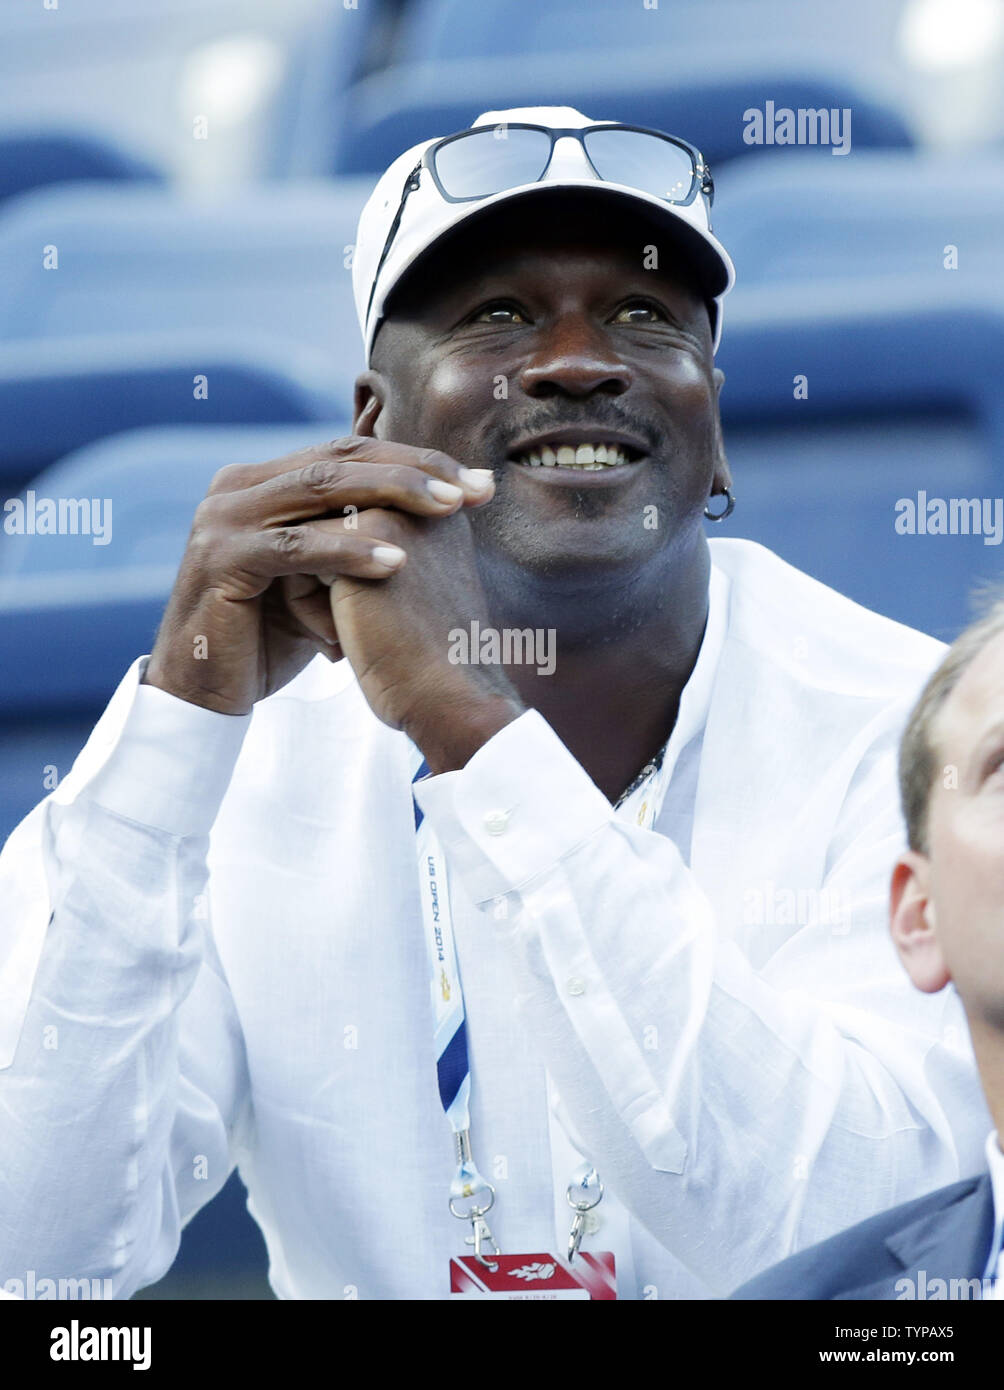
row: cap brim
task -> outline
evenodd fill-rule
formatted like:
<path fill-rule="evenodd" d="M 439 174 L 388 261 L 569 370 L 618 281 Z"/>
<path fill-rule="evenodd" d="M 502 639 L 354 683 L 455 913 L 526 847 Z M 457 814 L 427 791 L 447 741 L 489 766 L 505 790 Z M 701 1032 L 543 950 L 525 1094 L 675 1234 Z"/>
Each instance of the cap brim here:
<path fill-rule="evenodd" d="M 654 242 L 659 251 L 671 250 L 679 253 L 693 273 L 698 291 L 706 299 L 716 299 L 730 288 L 734 280 L 734 271 L 727 254 L 663 201 L 631 189 L 593 180 L 536 183 L 531 187 L 502 194 L 488 203 L 476 203 L 460 215 L 408 263 L 400 268 L 392 284 L 384 290 L 382 307 L 373 327 L 373 338 L 395 295 L 412 281 L 413 276 L 431 257 L 477 225 L 528 201 L 561 200 L 567 205 L 570 197 L 628 207 L 637 215 L 640 229 L 647 226 L 655 235 L 669 239 L 669 248 L 662 242 Z M 670 268 L 664 258 L 659 262 L 664 269 Z"/>

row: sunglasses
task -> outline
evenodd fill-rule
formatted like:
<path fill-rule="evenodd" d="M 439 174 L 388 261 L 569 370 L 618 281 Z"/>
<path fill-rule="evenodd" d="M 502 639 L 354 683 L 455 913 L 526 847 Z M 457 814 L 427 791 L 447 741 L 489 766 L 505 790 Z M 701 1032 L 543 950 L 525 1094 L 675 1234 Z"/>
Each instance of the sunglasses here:
<path fill-rule="evenodd" d="M 682 139 L 640 126 L 600 124 L 574 128 L 556 128 L 526 123 L 510 123 L 466 130 L 433 142 L 408 176 L 373 278 L 367 313 L 368 317 L 379 276 L 399 228 L 409 195 L 419 187 L 423 170 L 427 170 L 440 196 L 449 203 L 476 201 L 543 180 L 551 161 L 558 138 L 573 138 L 580 144 L 590 167 L 600 181 L 628 186 L 677 206 L 688 206 L 700 195 L 706 198 L 709 215 L 715 193 L 711 173 L 699 149 Z"/>

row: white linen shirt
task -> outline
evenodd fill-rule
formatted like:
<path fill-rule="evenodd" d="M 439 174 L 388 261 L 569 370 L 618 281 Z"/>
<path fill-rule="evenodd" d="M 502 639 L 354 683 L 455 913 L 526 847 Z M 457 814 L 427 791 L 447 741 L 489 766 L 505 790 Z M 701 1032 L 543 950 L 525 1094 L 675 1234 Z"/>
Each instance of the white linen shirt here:
<path fill-rule="evenodd" d="M 654 830 L 624 824 L 537 711 L 524 713 L 487 742 L 463 769 L 420 782 L 416 796 L 444 846 L 468 1017 L 474 1154 L 499 1195 L 490 1223 L 504 1252 L 564 1251 L 570 1219 L 564 1189 L 582 1152 L 595 1162 L 607 1189 L 586 1248 L 615 1251 L 621 1298 L 720 1296 L 791 1252 L 980 1166 L 988 1120 L 956 995 L 924 996 L 910 986 L 887 937 L 887 880 L 903 836 L 893 772 L 897 738 L 909 706 L 943 649 L 931 639 L 862 609 L 748 541 L 713 540 L 709 623 L 667 752 L 673 775 Z M 161 1278 L 175 1258 L 182 1226 L 238 1166 L 269 1249 L 271 1285 L 279 1297 L 406 1299 L 449 1296 L 448 1259 L 471 1250 L 447 1206 L 453 1144 L 437 1093 L 428 974 L 422 934 L 407 738 L 374 718 L 348 664 L 318 660 L 246 717 L 221 716 L 140 684 L 142 660 L 129 670 L 70 774 L 9 838 L 0 867 L 0 1277 L 112 1277 L 118 1298 Z"/>

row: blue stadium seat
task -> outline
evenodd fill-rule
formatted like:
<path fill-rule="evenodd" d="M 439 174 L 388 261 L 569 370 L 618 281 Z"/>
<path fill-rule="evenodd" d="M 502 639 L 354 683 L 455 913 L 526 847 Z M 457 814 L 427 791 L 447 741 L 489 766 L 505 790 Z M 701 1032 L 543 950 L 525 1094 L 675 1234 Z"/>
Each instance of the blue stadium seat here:
<path fill-rule="evenodd" d="M 743 140 L 744 114 L 750 107 L 852 108 L 853 147 L 910 147 L 914 140 L 902 114 L 910 84 L 897 64 L 896 35 L 902 0 L 855 0 L 838 11 L 791 0 L 666 0 L 650 9 L 637 0 L 612 0 L 584 8 L 579 0 L 535 5 L 522 0 L 413 0 L 404 10 L 387 65 L 340 95 L 330 111 L 318 108 L 305 134 L 303 169 L 344 174 L 382 168 L 398 153 L 423 137 L 460 130 L 482 110 L 546 104 L 571 104 L 596 117 L 649 125 L 684 135 L 699 145 L 714 167 L 752 150 Z M 786 155 L 819 155 L 817 148 L 793 148 Z"/>
<path fill-rule="evenodd" d="M 1004 260 L 1004 158 L 989 151 L 973 151 L 965 160 L 965 196 L 957 196 L 962 173 L 956 153 L 907 154 L 863 149 L 848 159 L 798 161 L 793 167 L 766 155 L 731 164 L 718 182 L 714 213 L 715 226 L 734 258 L 740 284 L 816 281 L 830 277 L 856 278 L 914 273 L 936 280 L 949 278 L 974 290 L 985 284 L 1000 284 Z M 945 271 L 945 247 L 958 249 L 958 270 Z"/>
<path fill-rule="evenodd" d="M 0 6 L 0 128 L 64 130 L 108 146 L 181 176 L 199 178 L 210 166 L 225 177 L 238 165 L 243 172 L 256 173 L 262 164 L 264 127 L 274 75 L 288 71 L 290 54 L 305 27 L 317 29 L 319 16 L 326 16 L 333 34 L 326 53 L 331 82 L 344 89 L 357 74 L 354 51 L 365 48 L 385 8 L 385 0 L 361 0 L 353 10 L 338 0 L 80 0 L 10 0 Z M 212 118 L 209 139 L 197 141 L 188 136 L 194 118 L 208 110 Z M 302 85 L 303 75 L 298 68 L 290 73 L 290 87 Z"/>
<path fill-rule="evenodd" d="M 742 536 L 762 543 L 792 564 L 867 607 L 949 642 L 973 616 L 970 598 L 984 583 L 1000 582 L 1003 566 L 1000 546 L 986 545 L 978 535 L 898 535 L 894 527 L 899 499 L 915 499 L 922 488 L 929 498 L 1001 499 L 1004 494 L 1004 469 L 991 469 L 974 433 L 948 416 L 925 421 L 837 425 L 808 424 L 797 430 L 727 430 L 727 448 L 735 479 L 736 510 L 726 522 L 708 527 L 710 536 Z"/>
<path fill-rule="evenodd" d="M 330 162 L 317 162 L 316 155 L 321 134 L 316 125 L 319 118 L 340 127 L 345 119 L 353 85 L 371 69 L 386 62 L 388 35 L 399 0 L 362 0 L 354 9 L 338 0 L 327 0 L 315 21 L 309 25 L 289 54 L 287 74 L 270 112 L 266 168 L 268 173 L 288 179 L 330 172 Z"/>
<path fill-rule="evenodd" d="M 737 288 L 726 301 L 724 336 L 718 359 L 728 379 L 721 398 L 724 419 L 742 423 L 813 418 L 841 419 L 899 408 L 959 409 L 984 424 L 992 457 L 1004 461 L 1004 394 L 998 388 L 1004 366 L 1004 324 L 1001 292 L 962 290 L 947 275 L 931 284 L 926 277 L 908 276 L 884 279 Z M 808 399 L 794 400 L 792 379 L 802 373 L 808 377 Z"/>
<path fill-rule="evenodd" d="M 164 174 L 149 162 L 120 148 L 109 139 L 99 134 L 56 129 L 45 130 L 31 129 L 20 131 L 6 129 L 0 132 L 0 202 L 46 185 L 89 180 L 116 182 L 160 182 Z"/>
<path fill-rule="evenodd" d="M 662 0 L 647 6 L 640 0 L 604 0 L 585 9 L 579 0 L 550 0 L 544 5 L 522 0 L 482 0 L 475 6 L 467 0 L 409 0 L 395 43 L 395 57 L 401 61 L 437 61 L 495 56 L 520 57 L 541 53 L 563 58 L 583 50 L 608 56 L 612 50 L 662 48 L 667 55 L 702 43 L 720 47 L 724 38 L 731 50 L 763 51 L 768 47 L 802 61 L 818 58 L 821 52 L 851 61 L 856 70 L 889 57 L 893 50 L 902 0 L 848 0 L 839 8 L 805 4 L 803 0 Z M 670 82 L 680 75 L 680 68 L 671 66 L 665 74 Z"/>
<path fill-rule="evenodd" d="M 0 846 L 4 843 L 17 824 L 62 780 L 90 735 L 101 708 L 91 706 L 82 714 L 10 720 L 0 716 Z M 0 634 L 0 645 L 7 647 L 6 639 Z M 5 649 L 4 658 L 11 654 Z"/>
<path fill-rule="evenodd" d="M 331 419 L 305 425 L 255 428 L 173 427 L 125 432 L 76 451 L 39 477 L 31 487 L 37 498 L 99 499 L 103 524 L 108 520 L 107 499 L 111 501 L 110 543 L 94 545 L 92 535 L 0 535 L 0 755 L 0 842 L 42 796 L 44 768 L 55 765 L 60 776 L 66 771 L 122 675 L 134 659 L 150 650 L 197 507 L 217 469 L 233 462 L 263 462 L 348 432 L 348 421 Z"/>
<path fill-rule="evenodd" d="M 331 387 L 328 366 L 321 355 L 285 344 L 276 346 L 264 336 L 204 333 L 196 338 L 186 334 L 112 335 L 101 337 L 0 343 L 0 418 L 5 423 L 0 441 L 0 480 L 17 485 L 73 449 L 119 430 L 154 424 L 297 423 L 345 417 L 349 404 L 344 395 Z"/>
<path fill-rule="evenodd" d="M 130 430 L 114 434 L 71 452 L 30 484 L 37 501 L 44 497 L 111 499 L 111 542 L 94 545 L 91 534 L 0 536 L 0 585 L 9 580 L 51 585 L 57 597 L 66 592 L 68 571 L 77 579 L 87 576 L 109 582 L 113 593 L 122 589 L 121 576 L 125 569 L 161 567 L 171 576 L 181 557 L 196 508 L 216 471 L 229 464 L 263 462 L 349 433 L 348 417 L 320 419 L 305 424 L 264 426 L 176 425 Z"/>
<path fill-rule="evenodd" d="M 719 361 L 727 377 L 721 399 L 726 445 L 735 478 L 736 511 L 726 523 L 708 528 L 713 535 L 742 535 L 763 542 L 787 560 L 867 606 L 946 639 L 954 635 L 970 617 L 969 593 L 979 583 L 1001 579 L 1004 553 L 983 534 L 899 534 L 897 502 L 926 499 L 985 499 L 992 509 L 1004 495 L 1004 400 L 997 386 L 1004 372 L 1004 305 L 973 295 L 933 291 L 924 279 L 816 286 L 764 287 L 731 296 Z M 805 377 L 807 398 L 796 399 L 796 377 Z"/>
<path fill-rule="evenodd" d="M 724 56 L 718 51 L 686 54 L 677 76 L 667 76 L 667 54 L 659 51 L 632 53 L 630 62 L 592 53 L 521 57 L 518 62 L 496 58 L 402 65 L 371 74 L 352 88 L 339 122 L 319 110 L 313 124 L 310 166 L 315 172 L 348 175 L 383 169 L 393 158 L 420 140 L 465 128 L 482 111 L 545 104 L 570 104 L 598 120 L 616 120 L 654 127 L 684 136 L 700 147 L 715 172 L 725 161 L 748 156 L 759 147 L 744 143 L 744 112 L 773 100 L 775 107 L 853 109 L 853 147 L 911 148 L 914 140 L 903 117 L 849 75 L 817 63 L 804 70 L 765 60 L 760 64 Z M 824 158 L 836 162 L 828 147 L 784 146 L 785 163 Z"/>
<path fill-rule="evenodd" d="M 330 361 L 331 380 L 347 393 L 363 363 L 351 292 L 351 257 L 358 215 L 374 181 L 275 184 L 212 200 L 182 198 L 159 189 L 80 187 L 44 191 L 11 204 L 0 217 L 0 339 L 184 331 L 194 339 L 201 333 L 253 334 L 268 340 L 274 352 L 282 344 L 310 347 Z M 58 269 L 44 268 L 42 247 L 58 248 Z"/>

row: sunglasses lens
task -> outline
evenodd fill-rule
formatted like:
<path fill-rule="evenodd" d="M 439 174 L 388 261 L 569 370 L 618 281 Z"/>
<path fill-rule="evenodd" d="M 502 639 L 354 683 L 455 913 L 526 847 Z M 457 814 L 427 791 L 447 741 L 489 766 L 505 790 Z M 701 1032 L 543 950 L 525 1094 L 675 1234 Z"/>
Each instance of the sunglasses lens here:
<path fill-rule="evenodd" d="M 433 156 L 436 175 L 448 196 L 459 199 L 475 199 L 490 196 L 537 180 L 546 168 L 551 146 L 550 138 L 546 131 L 498 126 L 467 134 L 440 147 Z"/>
<path fill-rule="evenodd" d="M 631 186 L 670 202 L 685 202 L 693 188 L 695 176 L 693 159 L 687 150 L 655 135 L 642 132 L 613 128 L 588 132 L 584 138 L 587 153 L 599 176 L 606 181 Z"/>

